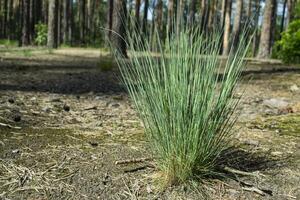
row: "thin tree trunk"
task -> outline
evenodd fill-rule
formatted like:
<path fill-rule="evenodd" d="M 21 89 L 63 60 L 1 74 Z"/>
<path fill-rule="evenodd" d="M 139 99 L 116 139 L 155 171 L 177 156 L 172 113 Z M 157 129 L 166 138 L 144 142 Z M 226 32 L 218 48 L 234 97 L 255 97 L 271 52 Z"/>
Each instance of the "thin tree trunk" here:
<path fill-rule="evenodd" d="M 57 46 L 57 36 L 56 38 L 57 32 L 57 18 L 56 14 L 57 4 L 57 0 L 49 0 L 49 6 L 48 4 L 49 9 L 48 14 L 49 14 L 48 19 L 48 31 L 47 44 L 48 48 L 56 48 Z"/>
<path fill-rule="evenodd" d="M 208 31 L 212 31 L 213 27 L 214 27 L 214 23 L 216 8 L 216 0 L 212 0 L 208 3 L 210 4 L 209 7 L 208 23 L 207 29 L 208 27 Z"/>
<path fill-rule="evenodd" d="M 34 39 L 34 34 L 35 36 L 34 29 L 35 21 L 34 4 L 34 0 L 30 0 L 29 11 L 29 42 L 31 43 Z"/>
<path fill-rule="evenodd" d="M 22 46 L 30 45 L 28 44 L 30 43 L 29 36 L 29 20 L 30 4 L 30 0 L 23 0 L 22 7 L 22 38 Z"/>
<path fill-rule="evenodd" d="M 42 0 L 42 11 L 43 15 L 42 19 L 43 23 L 48 24 L 48 14 L 49 16 L 48 12 L 49 8 L 48 10 L 48 0 Z"/>
<path fill-rule="evenodd" d="M 149 4 L 149 0 L 144 0 L 144 8 L 143 21 L 143 25 L 142 29 L 144 34 L 147 35 L 147 31 L 148 19 L 148 12 Z"/>
<path fill-rule="evenodd" d="M 58 0 L 56 4 L 57 9 L 56 10 L 57 27 L 57 34 L 56 38 L 57 44 L 58 47 L 61 43 L 61 19 L 62 19 L 61 15 L 62 11 L 61 13 L 62 8 L 61 10 L 62 6 L 60 5 L 62 5 L 60 0 Z"/>
<path fill-rule="evenodd" d="M 177 12 L 176 27 L 176 32 L 177 36 L 179 34 L 183 24 L 183 19 L 184 5 L 184 1 L 182 0 L 178 0 L 177 3 Z"/>
<path fill-rule="evenodd" d="M 68 12 L 69 0 L 64 0 L 62 1 L 63 5 L 63 10 L 62 25 L 62 31 L 63 35 L 62 39 L 62 43 L 67 43 L 68 41 L 68 16 Z"/>
<path fill-rule="evenodd" d="M 168 9 L 167 24 L 167 30 L 168 28 L 169 32 L 173 32 L 174 30 L 173 26 L 175 22 L 174 17 L 174 0 L 168 0 Z"/>
<path fill-rule="evenodd" d="M 68 12 L 68 24 L 67 22 L 68 30 L 68 38 L 67 40 L 71 45 L 73 41 L 73 28 L 74 24 L 73 19 L 73 0 L 67 0 L 69 1 Z"/>
<path fill-rule="evenodd" d="M 232 1 L 230 0 L 226 0 L 225 18 L 224 30 L 223 45 L 223 55 L 227 56 L 229 54 L 230 48 L 230 39 L 231 21 L 231 17 Z"/>
<path fill-rule="evenodd" d="M 294 8 L 294 0 L 287 0 L 287 14 L 286 25 L 287 27 L 292 20 L 293 20 L 294 16 L 293 12 Z"/>
<path fill-rule="evenodd" d="M 119 52 L 121 56 L 127 57 L 126 46 L 126 42 L 124 41 L 126 29 L 126 25 L 125 22 L 127 21 L 122 19 L 126 19 L 126 0 L 114 0 L 113 9 L 113 21 L 112 30 L 118 34 L 112 34 L 111 36 L 111 40 L 113 47 L 114 48 Z"/>
<path fill-rule="evenodd" d="M 190 0 L 189 8 L 188 23 L 190 26 L 194 24 L 195 19 L 196 7 L 196 0 Z"/>
<path fill-rule="evenodd" d="M 281 34 L 284 30 L 284 26 L 285 16 L 286 10 L 287 0 L 284 0 L 283 7 L 282 15 L 280 29 Z"/>
<path fill-rule="evenodd" d="M 200 26 L 202 31 L 208 30 L 207 29 L 208 20 L 209 14 L 209 4 L 208 0 L 201 0 L 201 7 L 200 11 L 201 21 L 201 26 Z"/>
<path fill-rule="evenodd" d="M 252 56 L 255 57 L 257 52 L 258 46 L 259 37 L 258 35 L 258 31 L 257 29 L 259 28 L 255 28 L 254 33 L 253 39 L 252 52 Z M 258 27 L 259 20 L 260 6 L 260 0 L 256 0 L 255 2 L 256 14 L 255 12 L 254 23 L 254 27 Z"/>
<path fill-rule="evenodd" d="M 113 21 L 113 16 L 114 4 L 114 0 L 108 0 L 107 2 L 108 6 L 107 4 L 108 8 L 107 17 L 107 27 L 108 31 L 107 32 L 107 36 L 108 40 L 111 40 L 112 33 L 111 29 L 112 31 Z"/>
<path fill-rule="evenodd" d="M 156 19 L 155 17 L 156 24 L 156 28 L 158 32 L 160 35 L 161 36 L 163 29 L 162 25 L 163 15 L 163 1 L 161 0 L 157 0 L 156 11 Z"/>
<path fill-rule="evenodd" d="M 136 22 L 135 24 L 137 29 L 139 28 L 140 24 L 140 12 L 141 0 L 135 0 L 135 22 Z"/>
<path fill-rule="evenodd" d="M 243 7 L 243 0 L 236 0 L 236 11 L 234 20 L 233 31 L 233 47 L 236 47 L 238 44 L 240 32 L 241 26 L 242 15 Z"/>
<path fill-rule="evenodd" d="M 79 0 L 79 14 L 80 18 L 79 16 L 80 32 L 80 41 L 83 45 L 85 42 L 85 26 L 86 18 L 85 20 L 86 14 L 86 0 Z"/>
<path fill-rule="evenodd" d="M 271 29 L 271 33 L 270 48 L 270 53 L 272 52 L 272 48 L 275 42 L 276 38 L 276 34 L 277 20 L 277 0 L 274 0 L 273 6 L 272 17 L 271 23 L 272 21 Z"/>
<path fill-rule="evenodd" d="M 261 33 L 259 49 L 257 57 L 260 58 L 269 58 L 271 52 L 271 48 L 272 30 L 272 21 L 274 8 L 276 1 L 274 0 L 266 0 L 266 2 L 264 12 L 262 28 Z"/>
<path fill-rule="evenodd" d="M 13 10 L 14 12 L 13 5 L 13 0 L 11 0 L 9 1 L 8 14 L 8 38 L 9 40 L 13 38 L 14 30 L 14 15 Z"/>
<path fill-rule="evenodd" d="M 2 31 L 3 38 L 6 38 L 7 36 L 7 24 L 8 26 L 7 20 L 7 16 L 8 4 L 8 0 L 4 0 L 3 5 L 3 13 L 2 11 L 3 17 L 3 30 L 2 28 L 3 33 Z"/>
<path fill-rule="evenodd" d="M 251 19 L 252 11 L 252 0 L 248 0 L 248 4 L 247 8 L 246 15 L 249 21 Z"/>
<path fill-rule="evenodd" d="M 221 19 L 220 20 L 222 29 L 224 27 L 225 23 L 226 8 L 226 4 L 227 0 L 222 0 L 221 9 Z"/>

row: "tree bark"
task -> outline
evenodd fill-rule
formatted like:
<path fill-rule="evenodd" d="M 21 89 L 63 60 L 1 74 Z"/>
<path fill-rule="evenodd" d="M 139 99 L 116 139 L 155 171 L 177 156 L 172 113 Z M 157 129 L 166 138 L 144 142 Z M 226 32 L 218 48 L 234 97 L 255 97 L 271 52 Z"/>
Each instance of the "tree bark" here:
<path fill-rule="evenodd" d="M 231 22 L 231 17 L 232 1 L 230 0 L 226 0 L 225 18 L 224 30 L 223 45 L 223 55 L 226 56 L 229 54 L 230 48 L 230 40 Z"/>
<path fill-rule="evenodd" d="M 176 33 L 178 36 L 183 25 L 183 19 L 184 5 L 184 1 L 182 0 L 178 0 L 177 3 L 177 12 L 176 27 Z"/>
<path fill-rule="evenodd" d="M 237 47 L 239 39 L 239 38 L 241 27 L 242 14 L 243 8 L 243 0 L 236 0 L 236 11 L 234 20 L 233 31 L 233 46 L 234 48 Z"/>
<path fill-rule="evenodd" d="M 294 16 L 293 9 L 294 11 L 294 0 L 287 0 L 287 14 L 286 25 L 287 27 L 292 20 L 293 20 Z"/>
<path fill-rule="evenodd" d="M 266 0 L 266 2 L 264 12 L 262 28 L 261 33 L 259 49 L 257 57 L 265 59 L 265 58 L 269 58 L 271 51 L 272 30 L 272 20 L 274 16 L 273 11 L 274 13 L 274 8 L 276 1 L 277 0 Z"/>
<path fill-rule="evenodd" d="M 73 41 L 73 28 L 74 24 L 73 19 L 73 0 L 67 0 L 69 1 L 68 12 L 68 24 L 67 22 L 68 30 L 68 38 L 67 40 L 71 45 Z"/>
<path fill-rule="evenodd" d="M 257 52 L 259 39 L 258 32 L 257 28 L 254 31 L 253 41 L 252 48 L 252 56 L 255 57 Z M 256 14 L 255 12 L 254 23 L 254 27 L 259 27 L 258 26 L 259 21 L 260 5 L 261 7 L 260 3 L 260 0 L 256 0 L 255 2 Z"/>
<path fill-rule="evenodd" d="M 63 43 L 68 43 L 68 38 L 67 40 L 68 36 L 68 12 L 69 0 L 64 0 L 62 1 L 63 5 L 63 10 L 62 25 L 62 31 L 63 35 L 62 40 Z"/>
<path fill-rule="evenodd" d="M 174 0 L 168 0 L 168 9 L 167 24 L 167 30 L 168 28 L 169 32 L 173 32 L 174 30 L 173 26 L 175 22 L 174 17 Z"/>
<path fill-rule="evenodd" d="M 86 18 L 85 20 L 86 14 L 86 0 L 81 0 L 77 1 L 79 2 L 79 15 L 80 37 L 80 41 L 83 45 L 85 42 L 85 26 Z"/>
<path fill-rule="evenodd" d="M 30 4 L 30 0 L 23 0 L 22 3 L 22 41 L 21 45 L 24 46 L 28 45 L 30 44 L 29 31 L 29 20 Z"/>
<path fill-rule="evenodd" d="M 144 7 L 143 22 L 142 29 L 144 34 L 147 35 L 147 31 L 148 19 L 148 12 L 149 4 L 149 0 L 144 0 Z"/>
<path fill-rule="evenodd" d="M 6 38 L 7 36 L 7 18 L 8 4 L 8 0 L 4 0 L 3 5 L 3 13 L 2 11 L 3 19 L 3 23 L 2 34 L 3 38 Z"/>
<path fill-rule="evenodd" d="M 188 19 L 188 23 L 190 26 L 194 24 L 196 9 L 196 0 L 190 0 L 189 9 Z"/>
<path fill-rule="evenodd" d="M 283 32 L 284 30 L 285 15 L 286 11 L 287 0 L 284 0 L 283 7 L 282 15 L 281 20 L 280 28 L 280 32 Z"/>
<path fill-rule="evenodd" d="M 200 14 L 201 20 L 201 24 L 200 26 L 202 31 L 208 30 L 207 29 L 208 20 L 209 14 L 209 4 L 208 0 L 201 0 L 201 5 Z"/>
<path fill-rule="evenodd" d="M 252 0 L 248 0 L 248 4 L 247 8 L 246 15 L 249 21 L 251 19 L 252 11 Z"/>
<path fill-rule="evenodd" d="M 135 22 L 136 28 L 137 29 L 138 29 L 140 25 L 140 12 L 141 0 L 135 0 L 135 20 L 136 24 Z"/>
<path fill-rule="evenodd" d="M 216 7 L 216 2 L 217 4 L 216 0 L 211 0 L 209 3 L 211 4 L 207 7 L 209 7 L 208 22 L 208 27 L 207 25 L 208 31 L 212 31 L 212 30 L 214 26 L 215 17 Z"/>
<path fill-rule="evenodd" d="M 162 25 L 163 15 L 163 1 L 161 0 L 157 0 L 156 11 L 156 16 L 155 20 L 156 28 L 158 32 L 160 35 L 161 36 L 163 29 Z"/>
<path fill-rule="evenodd" d="M 56 14 L 57 4 L 57 0 L 49 0 L 49 6 L 48 4 L 49 9 L 48 14 L 49 14 L 48 19 L 48 31 L 47 44 L 48 48 L 57 48 L 57 28 L 57 18 Z"/>
<path fill-rule="evenodd" d="M 225 20 L 226 10 L 226 4 L 227 0 L 222 0 L 221 9 L 221 17 L 220 20 L 222 29 L 223 28 L 225 24 Z"/>
<path fill-rule="evenodd" d="M 114 49 L 118 51 L 119 55 L 126 57 L 127 57 L 126 46 L 125 37 L 126 33 L 126 20 L 123 19 L 126 19 L 126 0 L 114 0 L 113 5 L 113 20 L 112 29 L 116 34 L 113 33 L 111 36 L 111 45 L 112 43 Z"/>
<path fill-rule="evenodd" d="M 49 11 L 48 6 L 48 0 L 42 0 L 42 13 L 43 13 L 42 17 L 43 15 L 42 19 L 43 23 L 48 24 L 48 9 Z"/>
<path fill-rule="evenodd" d="M 112 33 L 111 29 L 112 31 L 113 20 L 113 16 L 114 4 L 114 0 L 108 0 L 107 2 L 108 6 L 107 4 L 108 8 L 107 17 L 107 27 L 108 31 L 107 32 L 107 36 L 108 40 L 111 40 Z"/>

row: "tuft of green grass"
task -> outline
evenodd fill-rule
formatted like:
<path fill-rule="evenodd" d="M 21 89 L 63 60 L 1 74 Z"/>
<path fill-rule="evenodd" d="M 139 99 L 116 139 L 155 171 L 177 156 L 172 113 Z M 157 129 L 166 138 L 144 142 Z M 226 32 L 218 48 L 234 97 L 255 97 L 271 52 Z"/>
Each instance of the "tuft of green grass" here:
<path fill-rule="evenodd" d="M 130 60 L 121 57 L 115 49 L 115 53 L 124 83 L 143 123 L 145 128 L 145 133 L 151 144 L 153 154 L 157 159 L 158 166 L 164 176 L 166 184 L 173 184 L 187 181 L 192 178 L 199 178 L 216 174 L 216 161 L 221 153 L 227 146 L 236 117 L 234 112 L 239 100 L 234 97 L 235 90 L 243 68 L 245 64 L 243 60 L 247 53 L 248 45 L 245 40 L 245 32 L 240 37 L 240 41 L 237 47 L 231 49 L 230 53 L 224 65 L 220 64 L 219 55 L 221 44 L 222 33 L 216 31 L 208 35 L 204 35 L 195 30 L 189 30 L 185 29 L 178 34 L 169 35 L 163 42 L 157 33 L 153 35 L 158 44 L 155 48 L 146 40 L 140 37 L 138 32 L 134 31 L 127 34 Z M 156 49 L 159 58 L 153 56 L 151 49 Z"/>

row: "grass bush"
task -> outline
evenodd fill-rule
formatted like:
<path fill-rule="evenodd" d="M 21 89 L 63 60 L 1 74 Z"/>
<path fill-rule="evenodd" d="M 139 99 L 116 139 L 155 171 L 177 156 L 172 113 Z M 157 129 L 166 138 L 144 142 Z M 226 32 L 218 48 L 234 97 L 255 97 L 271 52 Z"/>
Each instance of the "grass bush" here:
<path fill-rule="evenodd" d="M 167 184 L 173 184 L 183 182 L 191 178 L 199 178 L 215 174 L 216 162 L 220 154 L 226 147 L 236 118 L 234 112 L 239 100 L 233 96 L 244 65 L 243 59 L 247 52 L 248 45 L 245 41 L 245 34 L 242 34 L 238 47 L 232 49 L 225 64 L 220 64 L 219 55 L 221 44 L 221 32 L 215 32 L 208 36 L 202 35 L 197 30 L 184 30 L 177 35 L 173 34 L 167 37 L 165 41 L 161 41 L 157 33 L 151 37 L 156 37 L 159 58 L 153 56 L 149 42 L 140 37 L 138 33 L 134 31 L 127 35 L 130 61 L 124 59 L 115 51 L 122 76 L 128 92 L 134 103 L 145 128 L 145 133 L 151 144 L 159 168 L 163 174 Z"/>

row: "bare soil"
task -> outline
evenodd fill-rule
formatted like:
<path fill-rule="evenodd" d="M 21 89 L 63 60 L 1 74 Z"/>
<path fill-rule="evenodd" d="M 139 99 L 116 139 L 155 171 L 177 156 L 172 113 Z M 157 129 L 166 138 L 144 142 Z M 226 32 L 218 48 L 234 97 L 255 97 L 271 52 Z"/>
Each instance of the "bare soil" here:
<path fill-rule="evenodd" d="M 236 125 L 231 146 L 220 158 L 222 165 L 246 172 L 250 172 L 253 175 L 240 175 L 228 173 L 225 178 L 210 178 L 200 182 L 192 180 L 189 184 L 162 188 L 155 177 L 159 176 L 154 161 L 116 165 L 116 161 L 151 157 L 151 153 L 143 133 L 143 127 L 123 87 L 119 82 L 117 69 L 106 53 L 91 49 L 62 49 L 53 51 L 18 49 L 0 53 L 0 199 L 211 199 L 300 199 L 300 66 L 285 66 L 276 61 L 250 61 L 248 67 L 244 72 L 237 96 L 244 94 L 239 108 L 240 116 Z"/>

